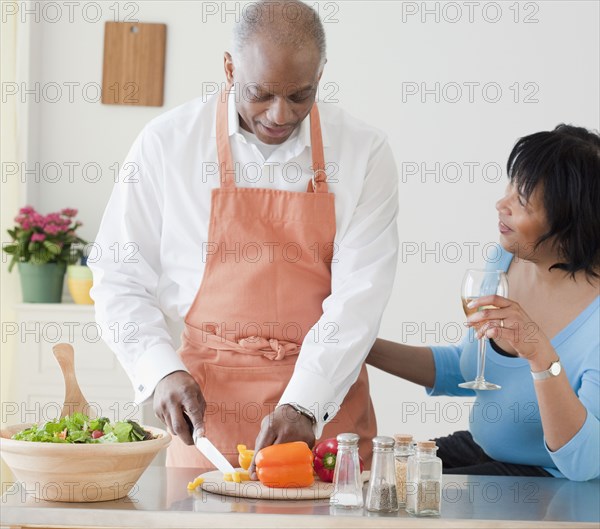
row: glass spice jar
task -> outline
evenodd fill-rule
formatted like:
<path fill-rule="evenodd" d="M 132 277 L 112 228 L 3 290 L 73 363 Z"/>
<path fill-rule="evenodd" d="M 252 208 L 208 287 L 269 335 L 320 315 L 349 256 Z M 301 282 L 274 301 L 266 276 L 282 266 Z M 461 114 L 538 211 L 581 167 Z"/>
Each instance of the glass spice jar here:
<path fill-rule="evenodd" d="M 407 488 L 406 511 L 416 516 L 439 516 L 441 511 L 442 465 L 441 459 L 436 456 L 437 447 L 434 441 L 423 441 L 416 444 L 416 453 L 408 458 L 407 471 Z"/>
<path fill-rule="evenodd" d="M 337 434 L 338 449 L 334 471 L 333 484 L 334 485 L 333 492 L 330 498 L 330 505 L 341 508 L 352 509 L 359 509 L 363 507 L 363 484 L 361 476 L 359 456 L 358 449 L 359 435 L 352 433 Z"/>
<path fill-rule="evenodd" d="M 413 436 L 404 434 L 394 434 L 395 444 L 394 450 L 395 464 L 395 468 L 398 502 L 399 507 L 404 507 L 406 504 L 406 491 L 407 469 L 407 462 L 409 457 L 414 454 L 413 441 Z"/>
<path fill-rule="evenodd" d="M 398 502 L 395 470 L 394 461 L 394 438 L 385 436 L 378 436 L 373 439 L 373 457 L 366 502 L 366 507 L 368 511 L 391 512 L 398 511 Z"/>

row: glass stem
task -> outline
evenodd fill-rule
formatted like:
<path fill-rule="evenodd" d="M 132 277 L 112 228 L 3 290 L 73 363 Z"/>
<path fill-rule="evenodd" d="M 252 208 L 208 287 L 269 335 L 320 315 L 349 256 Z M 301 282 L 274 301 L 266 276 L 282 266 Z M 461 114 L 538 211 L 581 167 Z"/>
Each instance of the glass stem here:
<path fill-rule="evenodd" d="M 485 360 L 486 344 L 485 338 L 479 339 L 478 348 L 477 374 L 476 381 L 484 381 Z"/>

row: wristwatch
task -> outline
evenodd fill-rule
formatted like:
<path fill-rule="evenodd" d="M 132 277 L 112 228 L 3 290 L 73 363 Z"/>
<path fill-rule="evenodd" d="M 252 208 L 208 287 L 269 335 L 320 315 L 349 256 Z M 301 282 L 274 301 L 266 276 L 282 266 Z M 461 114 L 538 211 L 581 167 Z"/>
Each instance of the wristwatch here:
<path fill-rule="evenodd" d="M 531 371 L 531 374 L 534 380 L 543 380 L 549 378 L 556 377 L 560 374 L 562 370 L 562 366 L 559 359 L 550 364 L 550 367 L 546 370 L 539 372 L 535 372 Z"/>
<path fill-rule="evenodd" d="M 304 407 L 299 405 L 296 403 L 284 403 L 286 404 L 293 408 L 299 415 L 302 415 L 310 419 L 312 424 L 316 424 L 316 419 L 314 415 L 311 411 Z"/>

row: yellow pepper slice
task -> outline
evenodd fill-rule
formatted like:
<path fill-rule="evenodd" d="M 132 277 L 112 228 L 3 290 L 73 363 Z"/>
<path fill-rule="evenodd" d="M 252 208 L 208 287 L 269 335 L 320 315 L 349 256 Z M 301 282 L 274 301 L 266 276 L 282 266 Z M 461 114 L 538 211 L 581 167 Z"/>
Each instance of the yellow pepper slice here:
<path fill-rule="evenodd" d="M 189 490 L 194 490 L 204 482 L 204 478 L 198 477 L 196 477 L 193 481 L 188 483 L 187 488 Z"/>
<path fill-rule="evenodd" d="M 249 450 L 246 445 L 238 444 L 237 449 L 239 454 L 238 459 L 239 464 L 244 470 L 248 470 L 252 461 L 254 454 L 254 450 Z"/>
<path fill-rule="evenodd" d="M 231 482 L 240 483 L 243 481 L 250 481 L 249 473 L 244 471 L 240 472 L 241 471 L 236 471 L 232 473 L 223 473 L 223 480 L 227 482 Z"/>

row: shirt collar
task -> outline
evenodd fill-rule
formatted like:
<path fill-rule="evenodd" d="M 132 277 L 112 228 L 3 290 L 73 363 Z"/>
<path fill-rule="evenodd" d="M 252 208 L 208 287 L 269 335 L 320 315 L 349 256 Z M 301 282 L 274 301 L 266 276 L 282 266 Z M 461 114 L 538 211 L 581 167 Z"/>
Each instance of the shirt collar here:
<path fill-rule="evenodd" d="M 240 132 L 239 118 L 235 103 L 235 89 L 232 87 L 228 102 L 228 133 L 230 137 Z M 297 140 L 301 145 L 309 147 L 311 146 L 310 130 L 310 117 L 308 116 L 301 122 Z M 329 145 L 327 129 L 326 125 L 323 122 L 323 118 L 321 115 L 321 126 L 323 142 L 324 147 Z M 211 137 L 216 137 L 216 120 L 213 118 L 211 133 Z M 221 92 L 214 97 L 216 98 L 223 97 Z"/>

